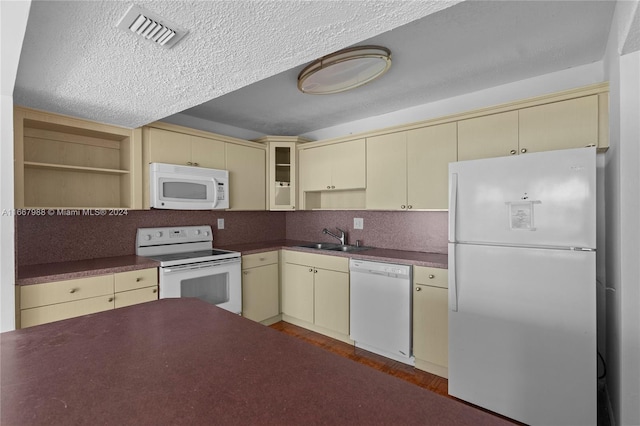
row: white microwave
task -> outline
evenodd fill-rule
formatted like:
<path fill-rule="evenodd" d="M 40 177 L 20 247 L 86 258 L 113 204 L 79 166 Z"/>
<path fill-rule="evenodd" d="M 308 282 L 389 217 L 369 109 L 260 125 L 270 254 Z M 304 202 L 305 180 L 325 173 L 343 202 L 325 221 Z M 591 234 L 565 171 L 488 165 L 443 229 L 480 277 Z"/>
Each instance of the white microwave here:
<path fill-rule="evenodd" d="M 229 208 L 229 171 L 223 170 L 159 163 L 150 163 L 150 204 L 151 208 L 182 210 L 198 210 L 225 209 Z"/>

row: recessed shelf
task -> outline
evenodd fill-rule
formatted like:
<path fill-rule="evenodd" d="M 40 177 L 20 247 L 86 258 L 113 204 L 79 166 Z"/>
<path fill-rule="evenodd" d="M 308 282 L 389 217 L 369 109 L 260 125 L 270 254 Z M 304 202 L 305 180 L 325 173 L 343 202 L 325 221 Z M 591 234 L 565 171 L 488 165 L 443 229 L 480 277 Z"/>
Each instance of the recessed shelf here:
<path fill-rule="evenodd" d="M 98 168 L 79 166 L 63 165 L 59 164 L 35 162 L 25 161 L 23 165 L 27 168 L 31 168 L 53 170 L 61 170 L 83 172 L 106 174 L 115 174 L 117 175 L 127 174 L 131 173 L 127 170 Z"/>

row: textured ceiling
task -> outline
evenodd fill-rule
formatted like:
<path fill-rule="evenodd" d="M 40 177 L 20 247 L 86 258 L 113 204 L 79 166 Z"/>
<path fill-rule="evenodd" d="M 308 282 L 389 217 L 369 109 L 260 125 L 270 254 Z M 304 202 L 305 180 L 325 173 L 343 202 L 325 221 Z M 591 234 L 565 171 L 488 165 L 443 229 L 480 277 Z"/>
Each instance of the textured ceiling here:
<path fill-rule="evenodd" d="M 16 104 L 128 127 L 137 127 L 192 107 L 342 48 L 448 7 L 458 1 L 402 1 L 398 0 L 358 1 L 135 1 L 139 5 L 190 31 L 182 41 L 170 50 L 162 48 L 115 27 L 131 3 L 122 1 L 34 1 L 32 3 L 13 97 Z"/>
<path fill-rule="evenodd" d="M 603 60 L 615 5 L 614 1 L 466 1 L 459 4 L 356 44 L 376 44 L 388 47 L 392 52 L 392 67 L 383 77 L 367 85 L 345 93 L 329 95 L 304 95 L 296 87 L 297 76 L 304 64 L 187 110 L 185 114 L 267 134 L 278 135 L 298 135 L 346 122 L 382 114 L 547 73 Z"/>

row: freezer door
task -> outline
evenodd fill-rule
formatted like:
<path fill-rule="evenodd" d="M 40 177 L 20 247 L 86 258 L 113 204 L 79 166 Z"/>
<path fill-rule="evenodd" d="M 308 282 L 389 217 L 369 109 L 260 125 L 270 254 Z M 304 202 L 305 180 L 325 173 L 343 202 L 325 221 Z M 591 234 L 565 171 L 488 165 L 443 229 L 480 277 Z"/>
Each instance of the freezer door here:
<path fill-rule="evenodd" d="M 454 242 L 472 242 L 535 246 L 546 246 L 595 248 L 596 236 L 596 148 L 580 148 L 505 157 L 450 163 L 450 226 L 449 241 Z"/>
<path fill-rule="evenodd" d="M 456 244 L 450 251 L 450 257 L 455 253 L 455 277 L 455 291 L 450 291 L 450 298 L 457 298 L 457 311 L 449 310 L 449 394 L 525 423 L 535 425 L 595 425 L 597 421 L 596 389 L 597 385 L 595 253 L 525 248 L 489 247 Z"/>

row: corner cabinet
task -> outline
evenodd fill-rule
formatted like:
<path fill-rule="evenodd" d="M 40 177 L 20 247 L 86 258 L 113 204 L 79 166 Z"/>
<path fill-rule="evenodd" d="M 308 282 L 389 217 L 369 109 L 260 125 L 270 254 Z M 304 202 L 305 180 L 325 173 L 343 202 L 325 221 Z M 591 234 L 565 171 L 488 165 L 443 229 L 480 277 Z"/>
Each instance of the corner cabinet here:
<path fill-rule="evenodd" d="M 122 128 L 75 118 L 15 106 L 14 113 L 15 208 L 140 208 L 142 204 L 140 187 L 141 169 L 141 131 Z"/>
<path fill-rule="evenodd" d="M 296 147 L 298 143 L 309 141 L 299 137 L 273 136 L 266 136 L 255 141 L 267 145 L 267 161 L 268 165 L 267 178 L 267 189 L 269 204 L 269 210 L 274 211 L 291 211 L 296 209 L 297 199 L 297 154 Z"/>
<path fill-rule="evenodd" d="M 140 270 L 76 279 L 38 284 L 19 286 L 18 308 L 19 316 L 19 329 L 89 314 L 137 304 L 158 299 L 158 276 L 157 267 Z"/>
<path fill-rule="evenodd" d="M 230 183 L 230 210 L 266 210 L 266 147 L 261 144 L 162 122 L 156 122 L 142 128 L 142 195 L 144 208 L 149 209 L 149 163 L 156 162 L 228 170 Z"/>
<path fill-rule="evenodd" d="M 448 271 L 444 269 L 414 266 L 413 283 L 413 350 L 416 368 L 447 378 L 448 372 Z"/>

